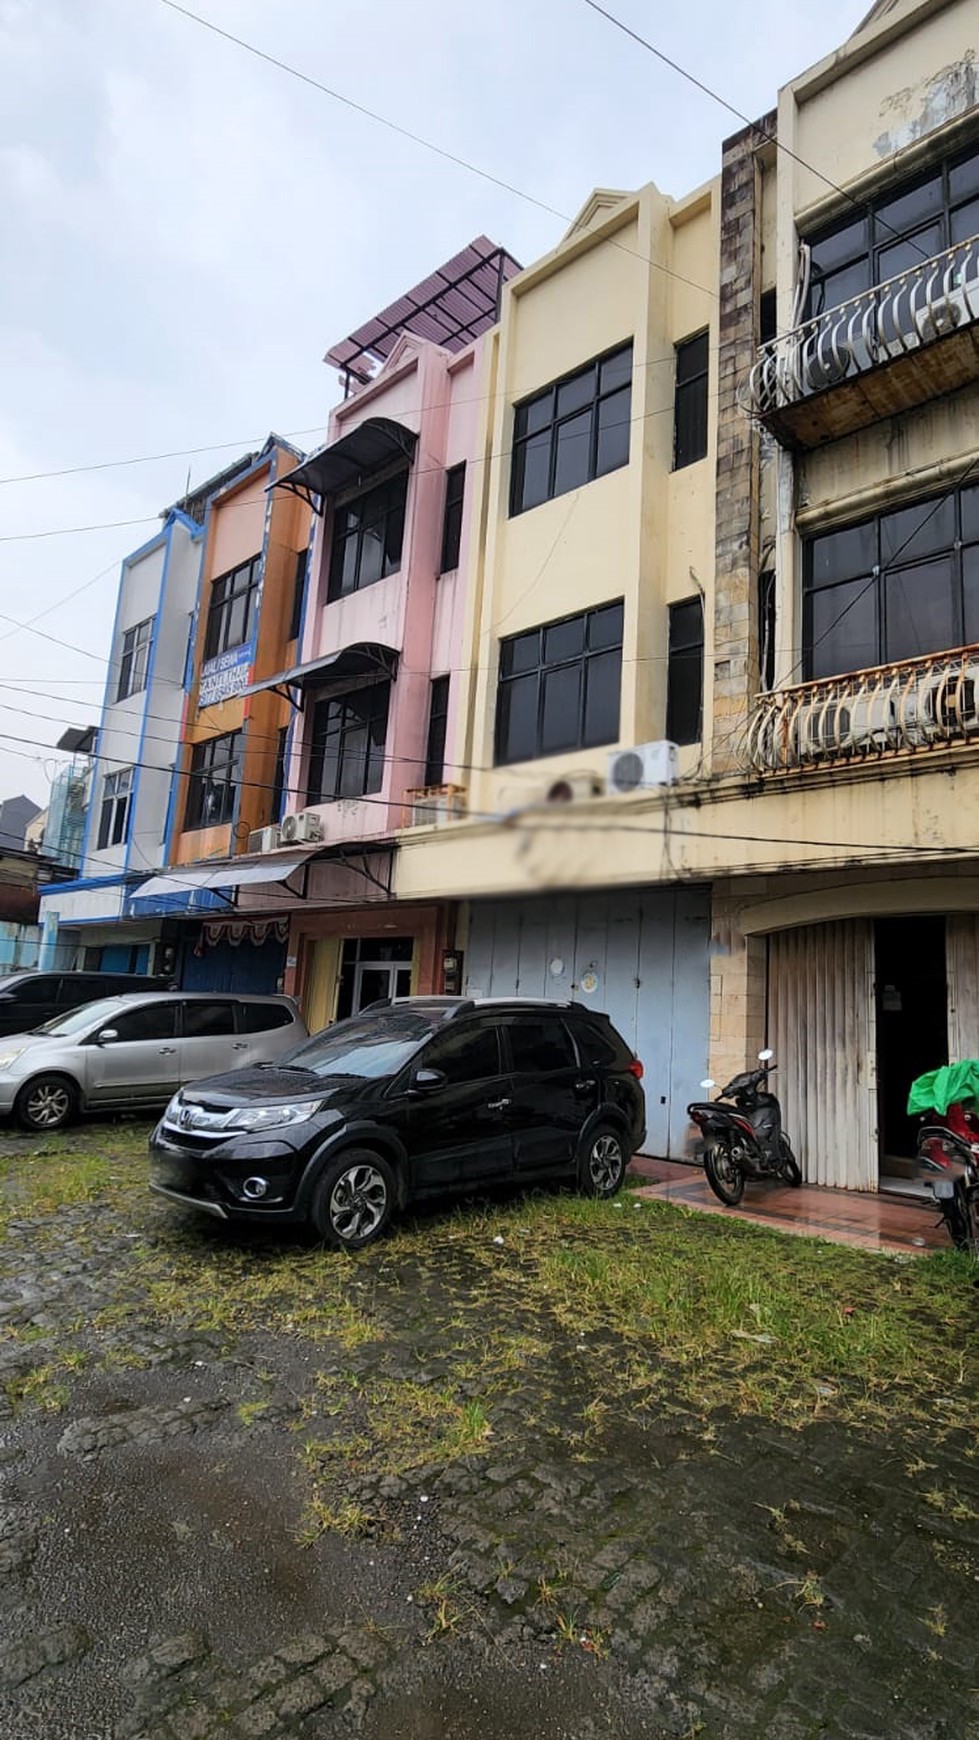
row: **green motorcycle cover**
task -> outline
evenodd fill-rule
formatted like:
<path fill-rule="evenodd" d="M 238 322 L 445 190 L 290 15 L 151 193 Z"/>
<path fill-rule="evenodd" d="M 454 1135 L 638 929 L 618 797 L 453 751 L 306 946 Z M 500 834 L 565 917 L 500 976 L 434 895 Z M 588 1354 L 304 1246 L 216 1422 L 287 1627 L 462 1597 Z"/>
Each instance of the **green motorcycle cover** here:
<path fill-rule="evenodd" d="M 951 1104 L 962 1103 L 971 1108 L 979 1099 L 979 1059 L 967 1059 L 957 1063 L 949 1064 L 919 1076 L 911 1085 L 907 1108 L 908 1115 L 918 1115 L 932 1111 L 944 1116 Z"/>

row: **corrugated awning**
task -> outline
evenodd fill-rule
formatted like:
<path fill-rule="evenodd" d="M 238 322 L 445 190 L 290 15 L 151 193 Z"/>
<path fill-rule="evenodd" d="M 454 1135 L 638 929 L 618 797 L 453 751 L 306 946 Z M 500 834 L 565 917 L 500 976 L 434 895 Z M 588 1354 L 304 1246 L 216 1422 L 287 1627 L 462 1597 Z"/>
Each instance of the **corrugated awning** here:
<path fill-rule="evenodd" d="M 368 418 L 329 446 L 323 448 L 272 484 L 271 488 L 290 490 L 315 508 L 318 497 L 321 511 L 323 499 L 363 483 L 399 459 L 411 463 L 419 437 L 416 432 L 393 420 L 385 418 Z"/>
<path fill-rule="evenodd" d="M 268 689 L 297 688 L 301 691 L 313 685 L 366 676 L 396 676 L 399 655 L 397 650 L 380 643 L 354 643 L 320 658 L 296 665 L 268 678 L 253 683 L 239 692 L 242 698 Z"/>
<path fill-rule="evenodd" d="M 191 866 L 152 877 L 129 895 L 131 902 L 147 901 L 198 890 L 226 890 L 257 883 L 280 884 L 315 855 L 315 850 L 302 853 L 292 853 L 281 857 L 271 854 L 259 859 L 242 859 Z"/>

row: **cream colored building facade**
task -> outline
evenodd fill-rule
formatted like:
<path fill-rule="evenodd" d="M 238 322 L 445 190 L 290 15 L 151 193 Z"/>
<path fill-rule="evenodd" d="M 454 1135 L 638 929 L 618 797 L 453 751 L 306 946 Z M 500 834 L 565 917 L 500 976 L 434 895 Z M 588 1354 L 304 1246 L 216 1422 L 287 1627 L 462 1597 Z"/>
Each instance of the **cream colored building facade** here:
<path fill-rule="evenodd" d="M 469 572 L 471 670 L 460 764 L 446 775 L 466 791 L 466 819 L 402 835 L 395 888 L 401 898 L 467 901 L 469 988 L 592 997 L 636 1040 L 645 1064 L 651 1152 L 681 1152 L 686 1102 L 704 1070 L 726 1078 L 766 1040 L 778 1047 L 786 1116 L 809 1178 L 866 1190 L 903 1173 L 912 1137 L 901 1103 L 911 1075 L 950 1056 L 979 1054 L 979 649 L 979 123 L 975 63 L 977 0 L 899 0 L 875 7 L 850 40 L 779 93 L 776 110 L 725 143 L 719 178 L 682 201 L 657 192 L 595 193 L 557 249 L 506 287 L 500 326 L 486 349 L 479 485 L 482 522 Z M 666 740 L 697 654 L 679 643 L 703 600 L 702 728 L 681 750 L 673 782 L 619 793 L 609 786 L 609 752 Z M 613 389 L 632 342 L 628 456 L 602 471 L 602 358 Z M 588 719 L 588 686 L 621 599 L 619 717 Z M 580 705 L 577 745 L 551 751 L 570 731 L 551 686 Z M 692 428 L 683 382 L 705 355 L 707 370 Z M 574 416 L 593 446 L 590 470 L 573 454 Z M 582 373 L 596 358 L 590 426 L 584 418 Z"/>

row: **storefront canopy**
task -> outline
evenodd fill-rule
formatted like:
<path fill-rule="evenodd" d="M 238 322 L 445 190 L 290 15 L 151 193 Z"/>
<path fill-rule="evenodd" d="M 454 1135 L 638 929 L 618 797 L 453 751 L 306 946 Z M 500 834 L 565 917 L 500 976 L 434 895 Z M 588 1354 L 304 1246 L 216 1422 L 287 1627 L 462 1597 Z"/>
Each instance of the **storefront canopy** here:
<path fill-rule="evenodd" d="M 329 446 L 321 449 L 286 475 L 277 479 L 271 487 L 290 490 L 321 512 L 324 500 L 343 490 L 367 483 L 371 477 L 400 460 L 411 462 L 418 439 L 417 433 L 396 421 L 385 418 L 368 418 Z"/>
<path fill-rule="evenodd" d="M 396 674 L 399 656 L 397 650 L 380 643 L 354 643 L 317 659 L 296 665 L 261 681 L 253 683 L 240 692 L 243 697 L 271 689 L 298 689 L 301 693 L 308 687 L 329 682 L 371 676 L 385 676 L 393 678 Z"/>
<path fill-rule="evenodd" d="M 252 884 L 280 884 L 305 865 L 314 852 L 278 856 L 271 854 L 258 859 L 241 859 L 191 866 L 152 877 L 130 894 L 131 905 L 159 900 L 164 897 L 185 894 L 189 896 L 198 891 L 225 891 Z"/>

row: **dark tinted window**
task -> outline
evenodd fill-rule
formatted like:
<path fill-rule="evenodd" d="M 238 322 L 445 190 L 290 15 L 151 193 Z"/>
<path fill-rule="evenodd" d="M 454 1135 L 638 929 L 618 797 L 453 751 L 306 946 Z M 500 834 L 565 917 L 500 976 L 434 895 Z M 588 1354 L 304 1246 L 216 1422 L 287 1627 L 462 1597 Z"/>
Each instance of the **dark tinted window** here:
<path fill-rule="evenodd" d="M 23 980 L 15 989 L 16 1002 L 30 1005 L 44 1003 L 56 1003 L 61 1001 L 58 994 L 60 981 L 57 976 L 40 975 L 34 978 Z"/>
<path fill-rule="evenodd" d="M 239 730 L 195 745 L 192 749 L 185 826 L 190 830 L 223 824 L 233 818 L 241 776 L 245 732 Z"/>
<path fill-rule="evenodd" d="M 212 586 L 208 611 L 203 657 L 206 662 L 228 650 L 247 643 L 253 632 L 261 565 L 260 553 L 233 570 L 215 579 Z"/>
<path fill-rule="evenodd" d="M 613 1041 L 612 1034 L 589 1022 L 583 1021 L 575 1026 L 575 1034 L 583 1063 L 603 1068 L 622 1067 L 629 1061 L 625 1046 L 620 1047 Z"/>
<path fill-rule="evenodd" d="M 408 470 L 404 470 L 335 510 L 327 596 L 331 601 L 368 586 L 397 571 L 401 564 L 408 479 Z"/>
<path fill-rule="evenodd" d="M 441 1070 L 452 1084 L 461 1084 L 497 1076 L 501 1071 L 501 1063 L 498 1032 L 494 1026 L 478 1027 L 469 1026 L 451 1030 L 435 1039 L 417 1060 L 417 1067 Z"/>
<path fill-rule="evenodd" d="M 709 333 L 703 332 L 676 345 L 675 403 L 674 412 L 674 468 L 679 469 L 703 458 L 707 453 L 708 433 Z"/>
<path fill-rule="evenodd" d="M 669 611 L 669 643 L 666 739 L 681 745 L 699 742 L 702 730 L 703 670 L 704 636 L 702 601 L 698 597 L 670 606 Z"/>
<path fill-rule="evenodd" d="M 239 1005 L 239 1030 L 245 1032 L 258 1032 L 269 1031 L 289 1025 L 294 1018 L 290 1009 L 283 1005 L 255 1002 L 246 1002 Z"/>
<path fill-rule="evenodd" d="M 234 1009 L 232 1003 L 215 1001 L 193 1002 L 189 1001 L 184 1005 L 183 1032 L 185 1038 L 221 1036 L 232 1034 L 235 1030 Z"/>
<path fill-rule="evenodd" d="M 610 354 L 557 381 L 515 408 L 513 453 L 511 479 L 511 514 L 518 514 L 628 463 L 630 454 L 632 358 L 632 341 Z"/>
<path fill-rule="evenodd" d="M 450 572 L 458 568 L 460 553 L 466 468 L 464 463 L 450 468 L 446 473 L 446 488 L 444 510 L 443 533 L 440 566 L 440 573 Z"/>
<path fill-rule="evenodd" d="M 390 681 L 366 687 L 342 696 L 319 701 L 313 710 L 307 801 L 310 805 L 345 798 L 354 798 L 380 791 L 383 781 L 385 745 L 391 687 Z"/>
<path fill-rule="evenodd" d="M 623 619 L 623 603 L 616 603 L 501 641 L 496 734 L 496 757 L 498 765 L 553 754 L 568 749 L 594 747 L 616 741 L 619 729 Z"/>
<path fill-rule="evenodd" d="M 164 1040 L 173 1038 L 176 1031 L 177 1003 L 162 998 L 135 1009 L 130 1009 L 110 1018 L 106 1025 L 116 1031 L 120 1042 Z"/>
<path fill-rule="evenodd" d="M 302 622 L 305 593 L 308 550 L 297 551 L 293 587 L 293 591 L 287 639 L 291 641 L 298 639 Z"/>
<path fill-rule="evenodd" d="M 424 782 L 427 787 L 442 784 L 444 774 L 444 761 L 450 686 L 450 676 L 444 675 L 431 680 L 430 688 L 430 705 Z"/>
<path fill-rule="evenodd" d="M 520 1016 L 508 1025 L 510 1046 L 515 1070 L 520 1073 L 546 1073 L 575 1066 L 577 1061 L 573 1045 L 566 1027 L 559 1019 L 550 1016 L 534 1017 Z"/>

